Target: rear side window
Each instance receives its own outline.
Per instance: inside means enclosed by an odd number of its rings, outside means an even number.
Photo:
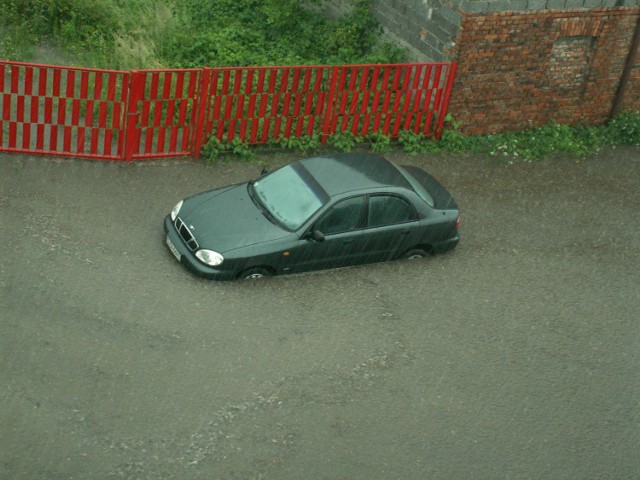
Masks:
[[[369,205],[367,227],[375,227],[403,223],[415,220],[417,216],[415,209],[410,203],[400,197],[388,195],[377,195],[369,198]]]

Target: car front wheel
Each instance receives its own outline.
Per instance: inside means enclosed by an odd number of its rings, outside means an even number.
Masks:
[[[240,274],[239,278],[244,279],[259,279],[264,277],[273,276],[272,272],[264,268],[253,268],[246,270]]]

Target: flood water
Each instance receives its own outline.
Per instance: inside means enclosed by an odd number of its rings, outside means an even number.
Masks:
[[[640,468],[640,323],[640,230],[636,215],[640,206],[640,151],[622,148],[589,158],[513,164],[486,157],[417,157],[389,154],[399,164],[415,164],[432,172],[454,195],[462,210],[461,243],[454,252],[425,260],[398,262],[237,283],[219,283],[198,279],[179,266],[163,243],[162,220],[183,196],[257,176],[262,166],[240,162],[208,166],[192,159],[125,164],[0,154],[0,238],[5,251],[0,262],[0,479],[412,479],[637,478]],[[263,163],[280,164],[289,158],[265,157]]]

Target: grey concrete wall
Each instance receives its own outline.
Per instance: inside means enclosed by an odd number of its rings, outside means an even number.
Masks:
[[[426,61],[445,61],[450,59],[449,51],[453,46],[452,42],[458,33],[462,17],[449,2],[438,0],[374,0],[371,5],[375,16],[388,33],[400,40],[404,44],[409,46],[415,60]]]
[[[461,16],[449,2],[440,0],[372,0],[372,8],[375,18],[379,21],[388,37],[408,50],[412,61],[442,61],[450,60],[446,52],[458,32]],[[325,0],[321,6],[325,13],[335,17],[348,13],[352,8],[353,0]]]

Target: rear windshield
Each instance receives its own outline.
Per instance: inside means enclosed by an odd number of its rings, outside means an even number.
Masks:
[[[417,195],[425,201],[429,206],[434,207],[435,203],[433,198],[427,190],[406,170],[402,167],[391,162],[400,172],[409,183]]]

